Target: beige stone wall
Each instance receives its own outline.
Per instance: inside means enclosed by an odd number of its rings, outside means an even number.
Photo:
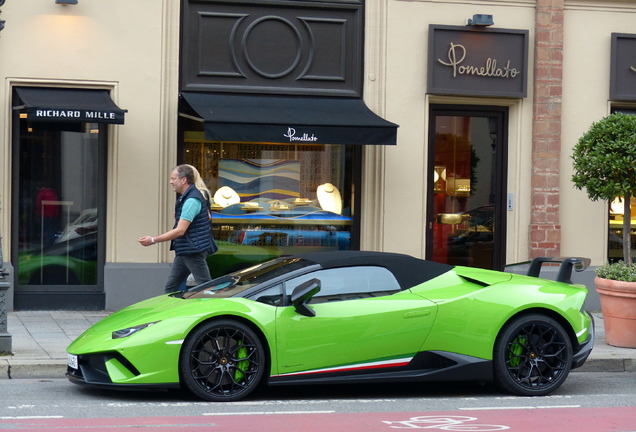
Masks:
[[[9,258],[10,231],[11,139],[10,133],[11,87],[17,85],[60,86],[109,89],[115,102],[127,111],[125,125],[110,127],[108,171],[108,239],[106,260],[110,262],[155,262],[167,259],[167,251],[160,248],[141,248],[136,241],[139,236],[157,233],[168,224],[165,208],[173,197],[168,190],[167,180],[170,167],[176,162],[176,121],[179,0],[110,0],[106,1],[80,0],[78,5],[68,6],[56,5],[54,0],[21,0],[6,2],[2,9],[2,17],[7,23],[0,35],[0,77],[4,78],[0,91],[0,167],[0,231],[3,237],[4,257]]]
[[[376,57],[374,50],[383,49],[385,80],[385,117],[399,124],[398,146],[384,148],[383,179],[381,195],[385,198],[379,207],[382,213],[382,230],[368,230],[363,224],[363,236],[381,236],[376,242],[382,244],[384,250],[402,252],[421,257],[425,256],[426,172],[427,157],[428,107],[430,103],[447,103],[508,106],[510,110],[509,161],[508,192],[515,194],[515,210],[507,213],[508,233],[507,262],[516,262],[527,259],[528,242],[529,202],[521,197],[529,196],[531,171],[528,163],[531,154],[532,96],[532,75],[530,70],[528,98],[518,100],[502,99],[431,96],[426,94],[428,29],[430,24],[463,25],[474,14],[493,14],[496,28],[529,29],[532,42],[534,27],[534,1],[507,1],[459,2],[379,0],[386,7],[386,47],[368,46],[366,56]],[[365,87],[369,85],[369,74],[366,75]],[[530,48],[530,63],[532,65],[533,53]]]
[[[636,33],[636,1],[606,2],[573,1],[566,3],[565,15],[563,105],[562,143],[563,155],[561,162],[561,198],[562,254],[569,255],[585,256],[593,259],[593,265],[603,264],[607,256],[608,216],[606,203],[589,201],[585,192],[574,189],[571,182],[572,170],[572,148],[593,122],[598,120],[610,113],[611,102],[609,98],[611,33]]]
[[[363,226],[363,247],[410,253],[416,256],[425,256],[426,173],[428,124],[427,120],[429,103],[506,105],[510,108],[508,168],[508,192],[514,194],[515,210],[507,212],[507,264],[529,259],[529,228],[531,223],[533,98],[535,25],[535,0],[499,1],[378,0],[367,11],[367,36],[366,56],[365,99],[370,106],[386,118],[399,124],[398,146],[379,149],[367,149],[365,188],[372,191],[365,195]],[[590,124],[609,113],[611,102],[609,98],[610,38],[612,32],[635,33],[636,0],[603,1],[565,1],[561,142],[559,198],[559,222],[561,229],[560,254],[591,257],[593,266],[603,264],[607,255],[607,209],[605,203],[592,203],[583,192],[574,190],[571,181],[571,149]],[[428,24],[464,25],[466,19],[477,13],[494,15],[495,27],[530,30],[528,97],[516,100],[429,96],[426,92]],[[385,14],[380,18],[373,14]]]

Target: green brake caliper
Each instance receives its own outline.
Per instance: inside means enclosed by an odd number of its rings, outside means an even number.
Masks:
[[[509,351],[509,356],[508,360],[511,367],[518,367],[521,362],[521,356],[523,352],[523,347],[526,342],[525,338],[518,336],[512,341]]]
[[[247,348],[243,346],[238,349],[237,354],[238,359],[245,358],[245,360],[242,360],[237,363],[235,372],[234,376],[235,382],[239,382],[243,379],[244,375],[242,371],[246,369],[249,363],[250,362],[246,359],[248,352]],[[239,341],[239,346],[241,343]]]

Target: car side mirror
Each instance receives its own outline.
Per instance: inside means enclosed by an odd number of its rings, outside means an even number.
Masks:
[[[294,289],[291,296],[291,301],[297,312],[302,315],[310,317],[314,317],[316,315],[314,310],[308,307],[307,303],[313,296],[319,292],[321,288],[321,284],[319,279],[314,278],[301,284]]]

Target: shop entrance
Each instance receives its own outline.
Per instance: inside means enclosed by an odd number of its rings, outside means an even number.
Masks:
[[[11,258],[15,271],[14,309],[19,310],[102,310],[105,303],[103,273],[105,254],[106,171],[108,123],[122,124],[124,112],[115,105],[106,90],[95,90],[17,87],[14,91],[13,103],[12,190],[12,213]]]
[[[495,107],[443,105],[432,105],[430,114],[428,212],[427,217],[427,258],[437,262],[489,269],[503,270],[505,262],[505,200],[507,169],[507,107]]]

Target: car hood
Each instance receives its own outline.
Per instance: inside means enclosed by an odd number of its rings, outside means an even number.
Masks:
[[[106,330],[111,331],[128,328],[133,326],[161,320],[179,313],[179,310],[191,303],[168,295],[161,295],[129,306],[104,318],[89,329],[95,332]]]
[[[222,314],[238,316],[248,319],[257,315],[264,323],[272,320],[275,313],[274,307],[242,298],[196,299],[189,299],[185,300],[167,295],[162,295],[129,306],[103,319],[92,326],[81,335],[66,349],[70,352],[77,353],[116,349],[136,344],[143,340],[165,341],[180,339],[201,321],[213,316]],[[112,332],[150,323],[157,323],[129,337],[112,339]]]

